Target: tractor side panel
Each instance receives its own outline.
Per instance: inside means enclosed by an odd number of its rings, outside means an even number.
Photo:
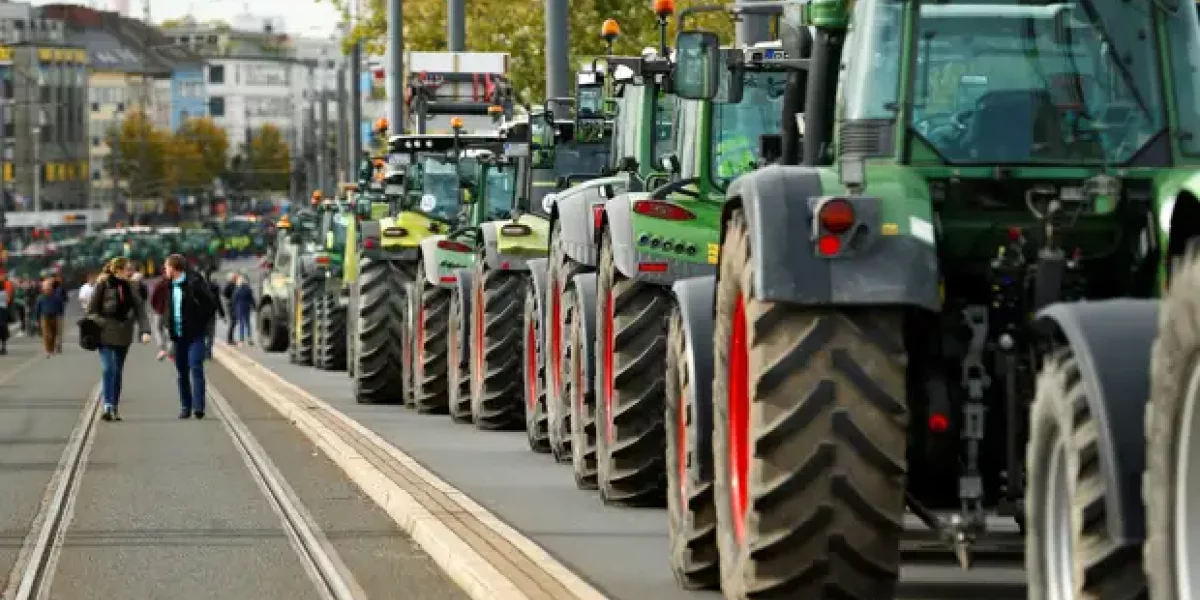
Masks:
[[[446,236],[437,235],[422,240],[420,244],[420,255],[425,267],[425,271],[428,284],[441,287],[448,287],[449,280],[457,269],[471,269],[474,265],[476,256],[474,252],[461,253],[442,249],[436,245]],[[443,278],[447,278],[447,282],[443,282]]]
[[[561,235],[556,241],[570,259],[593,268],[598,260],[597,249],[594,243],[595,233],[595,219],[592,208],[593,205],[600,204],[602,200],[596,188],[586,188],[574,193],[560,195],[556,203]]]
[[[936,311],[940,309],[937,251],[931,225],[926,222],[919,228],[884,222],[884,199],[877,197],[845,196],[854,208],[860,226],[851,245],[852,250],[841,256],[830,258],[816,255],[813,227],[815,201],[823,195],[819,171],[813,168],[772,166],[748,174],[735,181],[728,193],[733,205],[739,203],[743,207],[749,229],[754,276],[752,292],[761,300],[804,305],[913,305]]]
[[[715,274],[716,261],[707,262],[709,240],[714,243],[719,237],[718,223],[719,213],[708,211],[708,220],[698,219],[690,222],[666,221],[635,214],[632,209],[634,202],[648,198],[645,192],[617,196],[605,204],[605,218],[612,241],[617,268],[624,276],[655,284],[667,286],[678,280]],[[682,246],[682,252],[663,252],[663,243]],[[644,271],[638,266],[643,263],[656,263],[656,269]],[[688,210],[700,210],[703,205],[694,207],[689,205]],[[665,270],[658,270],[658,264],[665,264]],[[694,252],[688,255],[689,246]]]
[[[481,227],[484,243],[484,254],[487,266],[492,269],[501,269],[507,262],[506,270],[527,270],[529,260],[546,256],[548,252],[549,234],[549,222],[543,218],[532,215],[523,215],[516,221],[502,221],[483,223]],[[503,232],[504,226],[513,223],[524,225],[530,229],[529,235],[510,235]]]

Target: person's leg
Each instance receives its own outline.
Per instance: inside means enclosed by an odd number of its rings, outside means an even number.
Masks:
[[[116,370],[117,366],[114,347],[106,345],[99,345],[98,352],[100,357],[102,373],[101,384],[101,398],[104,412],[102,416],[103,420],[111,420],[116,386]]]
[[[227,331],[227,342],[229,345],[233,345],[235,340],[235,332],[238,322],[237,317],[234,313],[232,303],[226,302],[227,310],[227,314],[231,315],[231,317]]]
[[[41,317],[41,338],[43,349],[47,356],[48,357],[54,352],[55,348],[53,336],[53,330],[49,323],[51,319],[50,317]]]
[[[112,405],[112,418],[115,420],[121,420],[119,413],[119,407],[123,389],[123,373],[129,349],[129,346],[116,346],[114,350],[115,368],[114,393]]]
[[[193,392],[189,375],[188,363],[190,359],[189,344],[190,343],[180,340],[174,342],[175,365],[177,372],[178,391],[181,407],[180,418],[190,418],[193,402]]]
[[[59,316],[54,318],[56,352],[60,354],[62,353],[62,347],[64,335],[63,334],[63,325],[64,317]]]
[[[205,347],[202,340],[197,340],[189,347],[187,365],[191,375],[192,407],[193,413],[196,418],[203,418],[205,413],[206,397],[206,386],[204,368]]]

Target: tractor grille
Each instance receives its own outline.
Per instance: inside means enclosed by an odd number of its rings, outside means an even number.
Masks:
[[[879,120],[867,120],[847,121],[842,123],[840,133],[840,155],[852,154],[866,158],[887,157],[893,155],[895,126],[893,122],[885,119]]]

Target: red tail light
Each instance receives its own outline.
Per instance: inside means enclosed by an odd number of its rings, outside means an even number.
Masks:
[[[472,252],[472,248],[466,244],[459,242],[448,240],[441,240],[436,244],[439,249],[462,253],[468,253]]]
[[[943,433],[949,429],[949,419],[946,415],[939,413],[934,413],[929,416],[928,423],[928,427],[931,432],[938,433]]]
[[[454,283],[457,281],[457,277],[453,275],[444,275],[440,277],[440,283]]]
[[[594,229],[599,230],[603,223],[603,219],[605,207],[602,203],[598,205],[593,205],[592,209],[594,221]]]
[[[818,251],[825,256],[836,256],[840,251],[842,246],[841,241],[838,237],[830,235],[824,235],[818,241]]]
[[[695,215],[691,212],[675,204],[667,202],[654,200],[641,200],[633,202],[633,212],[646,216],[659,219],[676,221],[689,220],[695,219]]]
[[[364,239],[364,247],[367,249],[373,249],[377,247],[378,243],[377,238],[372,237],[368,237]]]
[[[819,210],[818,219],[822,227],[831,233],[838,235],[846,232],[854,225],[856,217],[853,207],[849,202],[843,199],[833,199],[824,203]]]
[[[316,264],[323,265],[328,265],[330,262],[330,258],[326,256],[319,256],[314,259]]]

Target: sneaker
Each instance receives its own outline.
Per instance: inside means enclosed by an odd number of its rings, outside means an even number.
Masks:
[[[104,404],[103,411],[101,417],[103,421],[112,421],[114,414],[114,407],[109,404]]]
[[[188,408],[183,408],[179,414],[178,418],[181,419],[186,419],[190,418],[191,414]]]
[[[119,413],[119,409],[117,407],[113,407],[112,412],[112,420],[115,421],[122,421],[122,419]]]
[[[196,419],[203,419],[205,415],[205,411],[195,411],[193,414]]]

